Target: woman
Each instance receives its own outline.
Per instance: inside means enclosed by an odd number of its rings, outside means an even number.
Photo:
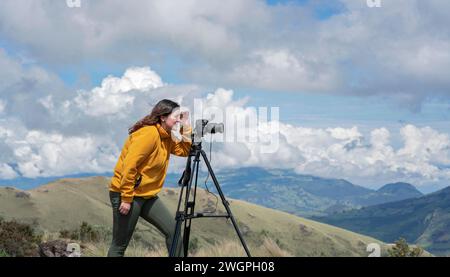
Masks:
[[[143,218],[156,227],[164,234],[169,254],[175,229],[175,215],[168,210],[157,195],[161,191],[168,167],[170,154],[186,157],[189,153],[192,142],[190,136],[192,129],[190,125],[187,112],[180,113],[178,104],[170,100],[164,99],[157,103],[149,115],[140,120],[129,129],[129,135],[125,142],[120,156],[115,168],[110,187],[110,196],[113,212],[113,235],[111,247],[108,252],[108,256],[123,256],[131,238],[139,217]],[[177,246],[177,255],[181,256],[183,252],[181,238]],[[181,137],[175,131],[181,125]]]

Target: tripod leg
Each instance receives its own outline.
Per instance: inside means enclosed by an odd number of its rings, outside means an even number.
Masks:
[[[195,156],[194,163],[190,177],[189,184],[186,193],[185,209],[185,213],[188,217],[185,222],[184,233],[183,237],[184,247],[184,252],[186,258],[188,254],[188,252],[190,235],[192,215],[194,214],[195,202],[196,191],[197,187],[197,183],[199,164],[200,158],[199,160],[200,152],[197,152]],[[191,190],[194,173],[195,170],[195,183],[193,201],[189,201],[190,193]]]
[[[176,251],[179,239],[180,239],[181,227],[182,221],[184,221],[184,214],[178,210],[177,209],[176,216],[176,223],[174,235],[171,246],[169,257],[175,257],[176,253]],[[179,202],[180,203],[182,198],[183,192],[184,187],[183,186],[180,193]]]
[[[245,242],[239,229],[229,206],[229,204],[224,195],[222,191],[214,173],[207,157],[206,153],[202,150],[200,150],[202,156],[207,166],[209,172],[211,176],[217,190],[221,198],[223,204],[230,218],[238,236],[245,251],[248,257],[251,257],[250,253]]]
[[[175,216],[176,223],[173,240],[172,243],[169,255],[169,257],[175,257],[177,248],[178,242],[180,238],[181,228],[182,223],[185,219],[185,213],[182,211],[180,211],[180,208],[183,196],[184,189],[188,182],[187,182],[185,178],[184,180],[185,174],[190,174],[191,168],[191,156],[189,156],[187,160],[185,171],[183,172],[182,183],[180,183],[182,187],[181,188],[178,204],[177,206],[176,217]]]

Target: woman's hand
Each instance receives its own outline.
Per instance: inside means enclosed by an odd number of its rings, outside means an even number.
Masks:
[[[189,112],[187,111],[183,111],[185,112],[181,112],[180,123],[181,121],[182,126],[185,126],[190,125],[189,114]]]
[[[124,215],[127,215],[131,207],[131,203],[123,202],[121,202],[121,204],[119,208],[119,212]]]

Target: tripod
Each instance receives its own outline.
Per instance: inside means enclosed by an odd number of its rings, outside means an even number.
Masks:
[[[187,160],[186,167],[178,183],[182,186],[179,198],[176,215],[176,223],[175,232],[170,251],[169,256],[174,258],[176,251],[177,245],[180,238],[181,228],[182,223],[184,220],[184,233],[183,237],[184,257],[188,256],[189,239],[191,224],[191,220],[195,218],[218,218],[223,217],[231,220],[242,245],[248,257],[251,257],[250,253],[230,209],[229,204],[224,195],[215,176],[206,154],[202,149],[201,142],[195,144],[193,139],[193,143],[190,150],[190,153]],[[200,155],[202,156],[207,166],[210,175],[219,194],[223,204],[228,214],[219,215],[200,213],[194,213],[197,187],[198,172],[200,159]],[[195,183],[194,187],[193,200],[189,201],[190,194],[192,187],[192,183],[194,174],[195,172]],[[184,206],[184,210],[180,210],[184,188],[186,187]],[[192,157],[194,157],[194,163],[191,169]]]

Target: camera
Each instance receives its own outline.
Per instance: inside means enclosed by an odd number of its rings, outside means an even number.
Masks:
[[[217,133],[223,133],[224,131],[224,124],[222,123],[209,123],[209,121],[205,119],[197,119],[196,122],[194,130],[194,135],[196,143],[197,142],[201,141],[201,139],[204,135],[210,133],[212,134]]]

